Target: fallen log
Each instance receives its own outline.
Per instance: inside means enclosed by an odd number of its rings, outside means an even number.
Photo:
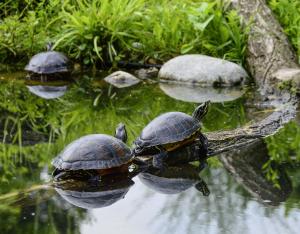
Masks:
[[[275,111],[267,117],[259,122],[254,124],[229,131],[220,131],[207,133],[208,141],[209,155],[212,156],[240,147],[247,145],[260,138],[266,137],[275,134],[283,125],[296,117],[296,113],[298,102],[298,98],[288,90],[279,90],[278,87],[282,80],[291,78],[290,74],[291,69],[298,71],[300,68],[296,61],[296,55],[283,30],[264,0],[232,0],[232,7],[238,11],[242,19],[243,25],[248,27],[250,24],[250,31],[247,45],[246,62],[249,72],[256,82],[267,104],[271,104],[275,107]],[[281,73],[281,79],[278,79],[278,73]]]

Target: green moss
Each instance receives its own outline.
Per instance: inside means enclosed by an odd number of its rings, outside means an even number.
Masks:
[[[292,80],[288,80],[290,81],[283,81],[279,83],[278,83],[277,87],[281,90],[286,90],[290,92],[291,94],[295,94],[299,92],[299,90],[298,85]]]

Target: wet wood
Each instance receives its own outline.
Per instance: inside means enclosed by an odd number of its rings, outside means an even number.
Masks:
[[[278,90],[278,84],[280,80],[274,78],[280,70],[287,68],[300,69],[296,61],[297,57],[287,37],[284,33],[282,28],[271,11],[266,4],[266,0],[232,0],[232,7],[237,10],[242,18],[243,25],[246,27],[250,26],[250,30],[247,47],[246,60],[248,71],[255,80],[260,89],[261,93],[269,103],[277,109],[266,118],[257,123],[229,131],[222,131],[207,133],[209,144],[209,156],[215,155],[235,149],[249,144],[260,139],[274,134],[286,123],[295,118],[296,114],[298,99],[295,95],[285,91]]]

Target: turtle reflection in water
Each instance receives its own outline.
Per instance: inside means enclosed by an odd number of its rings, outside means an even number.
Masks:
[[[176,194],[184,191],[188,189],[193,186],[205,196],[208,196],[210,193],[206,183],[199,177],[199,170],[195,166],[188,164],[184,164],[179,166],[166,167],[164,170],[160,170],[154,167],[150,167],[147,171],[139,174],[138,176],[142,183],[154,190],[160,193],[167,194]]]
[[[199,160],[201,163],[201,167],[205,167],[206,163],[205,157],[202,156],[207,154],[207,139],[201,132],[201,121],[208,111],[209,101],[207,101],[196,108],[191,116],[181,112],[168,112],[157,117],[148,124],[143,130],[141,134],[135,142],[134,155],[140,157],[153,155],[153,166],[160,168],[162,168],[164,159],[167,155],[167,152],[173,151],[183,146],[188,145],[196,141],[199,143],[199,153]]]
[[[46,83],[42,85],[26,85],[29,91],[37,96],[38,96],[44,99],[53,99],[58,98],[64,95],[66,92],[68,88],[68,86],[67,85],[57,86],[45,85]]]
[[[107,175],[100,181],[97,184],[93,183],[92,184],[86,181],[66,180],[67,181],[59,182],[54,184],[56,190],[60,195],[64,199],[68,202],[78,207],[88,209],[99,208],[109,206],[121,199],[125,197],[126,194],[134,183],[130,178],[118,175]]]
[[[39,53],[33,56],[29,62],[26,66],[25,69],[28,73],[28,78],[33,80],[34,79],[40,79],[43,81],[50,80],[48,79],[66,78],[70,75],[72,68],[70,60],[62,53],[56,51],[52,51],[52,44],[48,42],[47,49],[49,51]]]
[[[126,129],[124,124],[119,124],[116,129],[115,137],[104,134],[93,134],[82,137],[69,144],[52,162],[52,163],[56,168],[53,174],[55,180],[62,180],[71,177],[75,177],[85,179],[97,180],[102,176],[109,174],[125,173],[129,173],[129,167],[132,161],[132,155],[130,150],[125,143],[127,139]]]

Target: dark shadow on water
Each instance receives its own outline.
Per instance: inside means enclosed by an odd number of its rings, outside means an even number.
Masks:
[[[99,208],[109,206],[121,199],[123,199],[131,187],[135,184],[130,178],[118,176],[107,176],[100,181],[96,183],[91,184],[90,182],[70,180],[71,181],[66,181],[55,184],[55,189],[58,194],[64,199],[75,206],[87,209]]]

